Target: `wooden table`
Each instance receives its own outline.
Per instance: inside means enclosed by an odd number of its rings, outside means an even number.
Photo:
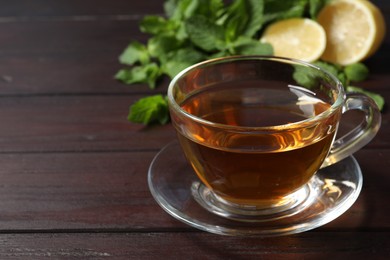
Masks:
[[[129,105],[141,97],[156,93],[166,93],[167,81],[162,82],[154,92],[142,84],[126,86],[114,80],[113,76],[120,67],[117,57],[131,40],[145,41],[148,36],[139,32],[138,23],[145,14],[162,14],[162,0],[145,1],[63,0],[0,0],[0,246],[0,259],[17,258],[33,259],[54,258],[104,259],[109,257],[127,259],[322,259],[338,259],[364,257],[368,259],[390,259],[390,159],[390,116],[388,108],[384,110],[382,127],[376,138],[363,149],[355,154],[364,175],[364,185],[358,201],[343,215],[327,225],[305,233],[273,238],[219,236],[194,229],[173,218],[161,209],[150,194],[147,184],[147,173],[151,160],[161,148],[176,137],[171,125],[146,127],[129,123],[126,118]],[[370,78],[361,85],[384,96],[390,103],[390,39],[389,34],[379,52],[366,62],[371,71]],[[376,4],[380,6],[390,24],[390,3],[376,0]]]

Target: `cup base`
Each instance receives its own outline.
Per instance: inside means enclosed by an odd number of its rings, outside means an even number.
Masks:
[[[276,203],[260,206],[236,204],[225,200],[217,195],[200,182],[193,182],[191,186],[191,192],[193,197],[202,207],[210,212],[219,216],[234,220],[248,222],[261,222],[275,220],[292,216],[304,210],[317,197],[318,193],[315,188],[316,186],[314,182],[318,179],[314,178],[300,189],[289,195],[283,198]]]

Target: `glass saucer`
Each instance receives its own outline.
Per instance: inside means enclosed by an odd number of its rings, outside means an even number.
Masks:
[[[341,215],[352,206],[358,197],[362,187],[362,174],[359,166],[355,158],[351,156],[333,165],[318,171],[307,186],[308,192],[313,192],[314,198],[303,203],[304,207],[300,207],[296,212],[291,213],[291,210],[287,210],[288,214],[274,218],[264,218],[259,221],[242,221],[225,217],[220,214],[216,214],[209,210],[199,199],[199,194],[207,192],[207,188],[200,183],[196,175],[186,160],[177,141],[174,141],[162,149],[155,157],[150,166],[148,174],[148,182],[151,193],[159,205],[168,213],[177,219],[191,226],[201,230],[217,234],[237,236],[242,235],[277,236],[298,233],[313,229],[328,223]]]

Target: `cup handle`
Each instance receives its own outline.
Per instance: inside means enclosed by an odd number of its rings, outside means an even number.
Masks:
[[[326,167],[340,161],[356,152],[371,141],[375,136],[379,130],[381,123],[381,114],[377,106],[373,100],[364,94],[358,93],[347,93],[342,113],[344,113],[350,110],[361,110],[364,114],[364,120],[360,124],[343,136],[335,140],[327,157],[321,167],[322,168]]]

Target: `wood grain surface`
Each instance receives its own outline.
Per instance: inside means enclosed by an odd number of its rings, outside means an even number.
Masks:
[[[370,144],[355,154],[364,175],[364,186],[356,203],[341,217],[322,227],[302,234],[273,238],[219,236],[199,231],[176,220],[163,211],[152,198],[147,184],[148,167],[158,151],[176,137],[171,125],[146,127],[129,123],[126,119],[129,105],[141,97],[155,93],[165,93],[169,79],[163,79],[155,91],[142,84],[127,86],[114,80],[113,76],[120,67],[117,57],[132,39],[144,42],[149,37],[139,31],[138,24],[145,14],[163,14],[163,1],[95,0],[0,0],[0,210],[0,259],[104,259],[108,258],[119,259],[343,259],[347,257],[354,259],[390,259],[390,188],[390,113],[387,105],[382,113],[383,120],[380,132]],[[361,84],[367,89],[379,93],[390,103],[390,37],[388,33],[378,53],[366,62],[371,72],[368,80]],[[384,0],[375,2],[385,15],[386,21],[390,25],[390,3]]]

